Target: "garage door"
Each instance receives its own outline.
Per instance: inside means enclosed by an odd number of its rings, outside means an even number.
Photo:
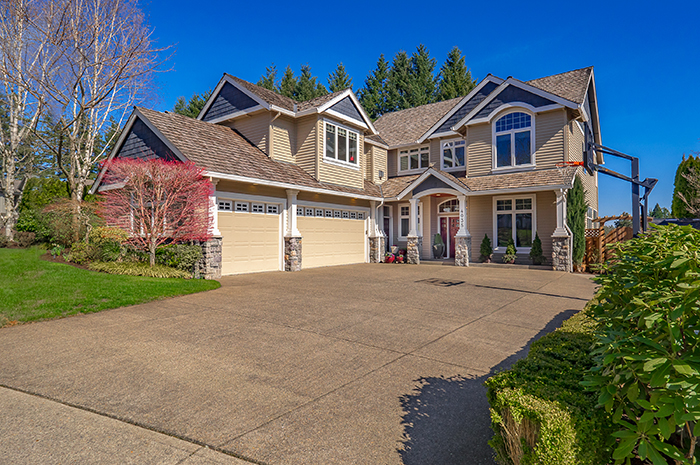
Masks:
[[[305,216],[297,218],[298,228],[302,236],[302,268],[306,268],[357,263],[364,263],[366,259],[365,242],[365,221],[361,219],[353,219],[318,217]]]
[[[222,275],[266,271],[275,271],[280,269],[280,219],[279,208],[269,208],[270,212],[232,211],[219,211],[218,216],[218,226],[223,238],[222,249]],[[252,209],[254,204],[246,204],[248,209]],[[236,205],[241,209],[241,205]]]

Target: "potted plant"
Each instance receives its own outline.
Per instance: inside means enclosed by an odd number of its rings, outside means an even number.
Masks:
[[[397,258],[397,263],[404,263],[404,255],[400,254]]]
[[[530,253],[530,257],[534,265],[543,265],[546,260],[543,254],[542,245],[541,241],[537,233],[532,245]]]
[[[517,257],[516,255],[517,251],[514,243],[512,238],[511,238],[506,248],[506,251],[502,258],[503,263],[509,264],[513,264]]]
[[[490,239],[486,233],[481,243],[480,250],[480,261],[483,263],[490,263],[492,258],[493,251]]]
[[[395,255],[392,253],[389,252],[385,254],[385,263],[393,263],[395,260]]]
[[[445,249],[445,245],[442,238],[441,233],[435,234],[432,249],[433,247],[433,255],[435,259],[439,259],[443,257]]]

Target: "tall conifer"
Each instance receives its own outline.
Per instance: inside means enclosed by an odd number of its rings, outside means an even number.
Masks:
[[[436,59],[430,57],[429,50],[421,43],[411,57],[411,71],[410,90],[408,93],[408,100],[411,107],[423,105],[435,102],[436,88],[436,80],[434,74],[436,63]]]
[[[308,64],[301,67],[301,73],[296,85],[296,90],[293,98],[301,102],[312,99],[319,96],[326,95],[328,92],[326,88],[321,84],[317,82],[317,77],[313,76],[311,72],[311,68]]]
[[[348,88],[352,89],[352,78],[348,75],[342,62],[337,65],[336,70],[332,73],[329,74],[328,81],[328,88],[330,92],[337,92]]]
[[[388,74],[387,85],[387,95],[386,108],[387,112],[402,110],[412,107],[410,98],[413,88],[413,77],[411,61],[405,51],[399,51],[395,56]]]
[[[290,66],[288,65],[285,70],[281,80],[278,88],[276,89],[279,94],[286,96],[290,98],[294,98],[295,96],[297,84],[297,80]]]
[[[468,70],[465,64],[465,58],[462,54],[459,48],[455,46],[449,53],[439,73],[439,80],[436,100],[441,101],[463,96],[467,95],[477,84],[472,78],[470,70]]]
[[[696,173],[700,173],[700,156],[696,157],[689,155],[686,159],[685,154],[677,169],[675,177],[673,198],[671,207],[672,207],[671,213],[674,218],[693,218],[695,215],[688,209],[688,205],[684,202],[678,194],[681,192],[686,199],[696,199],[700,196],[700,192],[696,191],[686,177],[691,174],[692,167]]]
[[[387,82],[389,67],[387,61],[382,53],[377,62],[376,68],[369,74],[365,80],[364,87],[358,91],[358,97],[364,109],[372,119],[377,119],[383,114],[387,112]]]
[[[276,89],[276,81],[277,71],[276,67],[273,62],[270,67],[266,67],[266,73],[260,79],[257,83],[257,85],[270,90],[275,91]]]

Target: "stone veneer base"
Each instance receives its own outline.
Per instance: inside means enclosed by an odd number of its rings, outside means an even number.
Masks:
[[[284,237],[285,244],[284,253],[284,266],[285,271],[300,271],[302,264],[302,237]]]
[[[379,263],[384,261],[385,241],[384,236],[380,236],[376,237],[369,237],[370,253],[370,263]]]
[[[195,277],[202,277],[205,279],[219,279],[222,275],[222,237],[214,237],[207,241],[198,243],[202,249],[202,258],[195,264]]]
[[[553,270],[557,271],[572,272],[572,264],[570,260],[570,236],[552,236],[552,266]]]
[[[422,238],[414,236],[407,236],[407,255],[406,260],[408,264],[420,264],[420,251],[422,243]]]
[[[457,236],[455,243],[455,266],[469,266],[469,259],[471,251],[471,236]]]

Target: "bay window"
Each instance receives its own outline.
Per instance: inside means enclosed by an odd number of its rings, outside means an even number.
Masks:
[[[358,149],[359,133],[347,129],[327,122],[325,123],[324,154],[325,158],[344,163],[354,165],[359,165]]]
[[[531,115],[520,112],[513,112],[505,115],[496,121],[494,125],[494,136],[495,168],[502,168],[532,165],[532,143],[533,139],[532,120]]]
[[[527,197],[503,198],[495,198],[494,219],[494,236],[496,239],[496,247],[500,249],[505,249],[511,239],[515,242],[516,249],[523,248],[530,248],[535,234],[534,200],[534,196]]]

